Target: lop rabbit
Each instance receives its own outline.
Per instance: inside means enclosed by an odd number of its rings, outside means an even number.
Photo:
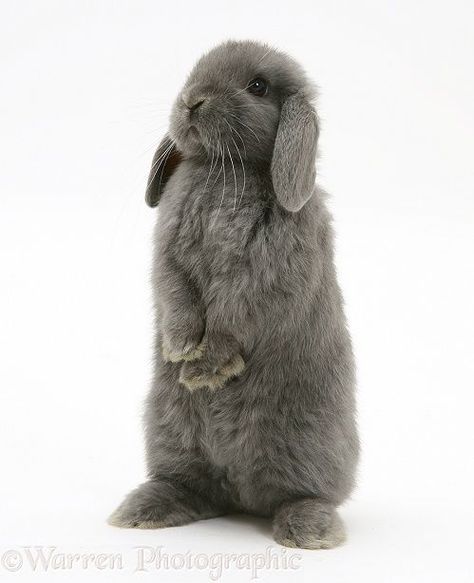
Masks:
[[[336,509],[352,491],[358,454],[358,441],[355,420],[353,355],[334,267],[331,221],[321,189],[314,182],[319,122],[313,105],[314,91],[301,67],[288,56],[259,43],[229,41],[213,49],[197,62],[174,105],[168,130],[153,159],[146,195],[148,205],[159,208],[154,243],[153,279],[156,320],[156,343],[153,384],[147,400],[145,419],[148,480],[129,494],[108,521],[119,527],[158,528],[182,525],[235,511],[273,518],[275,541],[286,546],[315,549],[332,547],[344,541],[344,529]]]

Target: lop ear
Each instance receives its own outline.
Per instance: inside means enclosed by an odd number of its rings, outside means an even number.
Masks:
[[[319,131],[316,113],[308,99],[300,93],[295,93],[287,98],[283,104],[272,157],[271,170],[274,191],[279,202],[286,210],[294,212],[300,210],[312,195],[316,174],[315,163]]]
[[[148,206],[153,207],[157,206],[164,188],[168,180],[182,160],[182,155],[177,149],[173,141],[167,134],[158,147],[153,158],[152,164],[148,179],[145,199]]]

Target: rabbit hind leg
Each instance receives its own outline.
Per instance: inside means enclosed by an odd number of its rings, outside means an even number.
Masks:
[[[108,523],[116,527],[127,528],[154,529],[185,525],[198,520],[211,518],[224,514],[223,507],[217,503],[212,501],[203,495],[192,490],[176,481],[166,480],[151,480],[142,484],[127,495],[123,501],[108,519]]]

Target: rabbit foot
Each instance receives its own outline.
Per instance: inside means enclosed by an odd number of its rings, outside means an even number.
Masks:
[[[333,505],[310,498],[284,503],[277,511],[274,518],[273,532],[275,541],[284,546],[292,548],[317,549],[328,549],[342,544],[345,540],[345,532],[343,523]]]
[[[239,375],[244,370],[245,366],[244,362],[240,354],[237,354],[224,364],[219,366],[205,360],[184,363],[181,369],[179,382],[191,391],[200,388],[208,388],[213,390],[223,387],[228,380]]]
[[[217,516],[222,514],[209,503],[197,496],[191,496],[188,490],[181,491],[178,485],[173,486],[168,483],[150,481],[144,483],[128,494],[124,500],[108,519],[110,525],[122,528],[155,529],[184,525],[198,520]]]

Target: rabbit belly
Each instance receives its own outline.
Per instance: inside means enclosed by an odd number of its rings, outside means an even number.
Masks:
[[[285,374],[284,368],[272,361],[270,372],[266,367],[258,370],[250,364],[248,371],[241,377],[230,382],[228,386],[210,395],[201,417],[205,420],[201,439],[206,457],[211,465],[225,474],[234,501],[242,510],[269,516],[282,501],[291,498],[314,496],[339,504],[349,495],[353,485],[353,476],[358,454],[358,445],[354,423],[351,414],[351,398],[339,405],[325,404],[324,409],[316,394],[315,387],[292,378],[292,374],[286,374],[286,380],[279,383],[277,378]]]

